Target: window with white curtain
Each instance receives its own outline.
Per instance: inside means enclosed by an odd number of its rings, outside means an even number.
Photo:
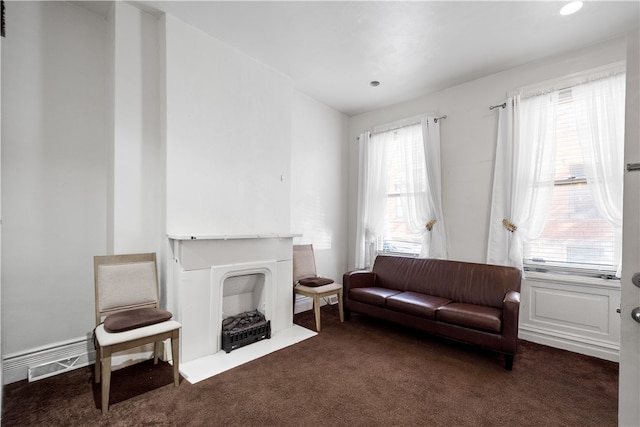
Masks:
[[[547,122],[555,138],[555,159],[547,160],[555,163],[555,180],[546,220],[541,235],[523,244],[523,259],[526,269],[593,273],[600,275],[614,275],[619,269],[621,246],[621,228],[624,127],[624,73],[620,73],[558,90],[556,96],[550,97],[554,102],[553,119]],[[527,103],[529,99],[522,99],[522,106]]]
[[[399,128],[377,133],[371,136],[372,141],[381,143],[386,145],[385,168],[388,175],[385,194],[384,227],[382,233],[377,238],[377,253],[390,253],[416,256],[420,255],[422,244],[422,233],[412,231],[410,226],[412,219],[412,206],[421,203],[425,203],[426,197],[427,180],[422,130],[420,122]]]
[[[438,118],[422,115],[374,128],[373,132],[363,132],[358,139],[358,194],[355,251],[356,268],[370,268],[379,253],[447,259],[448,254],[445,221],[442,209],[441,191],[440,140],[440,125]]]

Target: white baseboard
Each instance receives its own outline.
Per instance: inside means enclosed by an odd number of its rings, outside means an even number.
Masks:
[[[78,358],[81,362],[68,369],[58,372],[61,373],[87,366],[95,363],[95,352],[92,339],[82,338],[56,343],[23,352],[10,354],[3,357],[2,370],[2,379],[4,385],[27,379],[29,378],[29,368],[52,364],[62,360]],[[112,371],[152,358],[152,344],[128,351],[118,353],[112,357]],[[170,346],[165,345],[165,353]]]
[[[8,384],[26,379],[28,378],[28,368],[54,362],[64,359],[87,355],[85,363],[76,367],[79,368],[87,365],[95,360],[95,353],[92,340],[85,338],[78,338],[78,339],[61,342],[23,352],[10,354],[3,357],[3,384]]]
[[[552,330],[547,330],[525,326],[525,327],[520,326],[518,338],[520,339],[552,347],[577,353],[615,362],[619,362],[620,349],[618,345],[607,342],[588,339],[584,337],[562,334]]]

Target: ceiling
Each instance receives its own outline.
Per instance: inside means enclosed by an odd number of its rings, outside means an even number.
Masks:
[[[591,45],[623,35],[638,26],[640,2],[636,1],[585,1],[582,10],[572,16],[560,16],[559,9],[568,2],[543,1],[285,1],[137,1],[128,3],[144,8],[166,12],[290,77],[296,89],[349,116],[411,99],[421,95],[475,79],[537,59]],[[381,82],[376,88],[369,85],[373,79]]]

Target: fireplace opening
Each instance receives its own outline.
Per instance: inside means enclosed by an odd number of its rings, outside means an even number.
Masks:
[[[271,338],[271,323],[265,316],[266,302],[266,278],[264,273],[257,272],[249,274],[241,274],[227,277],[223,280],[222,305],[222,327],[221,334],[222,338],[221,347],[226,353],[261,340]]]

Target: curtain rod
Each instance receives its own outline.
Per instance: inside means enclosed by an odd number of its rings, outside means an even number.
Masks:
[[[382,130],[376,132],[370,131],[370,136],[375,135],[381,133],[389,132],[401,129],[407,127],[414,126],[420,124],[420,120],[416,122],[407,123],[400,125]]]
[[[506,102],[501,103],[503,104],[494,105],[489,107],[490,110],[494,110],[493,109],[501,107],[502,108],[506,108]]]
[[[377,132],[369,131],[370,135],[375,135],[381,133],[393,131],[407,127],[412,126],[416,126],[414,125],[420,124],[420,121],[415,121],[417,122],[412,122],[403,124],[395,127],[390,127],[392,128],[382,130]],[[442,115],[444,116],[436,117],[434,119],[434,123],[436,123],[440,120],[447,119],[447,115]]]

